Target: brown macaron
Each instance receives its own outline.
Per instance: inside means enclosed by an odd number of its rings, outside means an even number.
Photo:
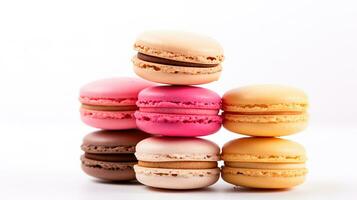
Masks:
[[[89,175],[100,179],[114,181],[124,181],[135,180],[135,173],[132,167],[138,162],[134,155],[136,144],[142,140],[150,136],[150,135],[135,129],[129,130],[112,131],[102,130],[93,132],[84,137],[81,148],[85,153],[81,156],[82,170]]]

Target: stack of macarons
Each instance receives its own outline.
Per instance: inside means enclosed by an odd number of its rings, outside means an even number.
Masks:
[[[146,139],[137,144],[135,155],[139,161],[134,167],[137,180],[145,185],[158,188],[173,189],[193,189],[206,187],[217,182],[220,176],[220,170],[217,163],[220,157],[220,148],[213,142],[195,137],[213,134],[221,128],[222,119],[219,113],[221,106],[221,97],[216,93],[210,90],[192,85],[198,85],[218,80],[221,70],[220,64],[223,60],[223,51],[220,45],[213,39],[203,36],[185,32],[154,31],[141,34],[137,39],[133,48],[138,51],[132,60],[134,64],[134,70],[137,75],[147,80],[170,85],[163,85],[146,88],[139,93],[137,104],[139,110],[135,112],[136,123],[138,128],[154,136]]]
[[[226,129],[236,133],[251,136],[230,141],[223,146],[221,158],[225,161],[222,170],[222,178],[227,182],[235,185],[256,188],[289,188],[303,183],[307,172],[305,167],[306,155],[304,147],[297,143],[287,140],[273,137],[289,135],[296,133],[304,129],[307,125],[308,118],[307,113],[308,102],[306,94],[302,91],[298,89],[290,87],[278,85],[254,85],[233,89],[225,93],[223,97],[223,116],[224,120],[223,125]]]
[[[295,88],[278,85],[255,85],[233,89],[225,93],[222,98],[215,92],[202,87],[194,86],[218,80],[222,69],[221,64],[224,58],[222,47],[212,38],[187,32],[167,31],[151,31],[142,33],[135,42],[134,49],[138,52],[132,59],[135,74],[146,80],[125,77],[98,80],[82,87],[80,91],[81,120],[88,125],[100,129],[86,136],[81,147],[84,153],[81,158],[83,171],[94,177],[106,180],[119,181],[136,179],[141,183],[148,186],[167,189],[195,189],[209,186],[217,182],[221,174],[223,180],[234,185],[255,188],[289,188],[300,184],[304,181],[307,171],[305,167],[306,155],[304,147],[297,143],[276,137],[291,135],[303,130],[307,125],[307,113],[308,101],[304,92]],[[229,131],[249,136],[233,140],[224,145],[221,153],[218,145],[208,140],[200,138],[218,132],[222,124]],[[222,159],[225,165],[220,169],[217,162]]]
[[[142,90],[155,84],[141,79],[124,77],[113,78],[103,79],[89,83],[83,86],[80,91],[80,99],[81,104],[80,113],[82,121],[86,124],[95,128],[102,129],[91,133],[84,137],[81,149],[85,152],[81,157],[82,168],[84,172],[91,176],[105,180],[116,181],[124,181],[135,180],[135,174],[133,168],[137,161],[134,155],[135,151],[135,147],[138,142],[148,137],[150,135],[137,129],[134,114],[137,109],[136,104],[138,93]]]

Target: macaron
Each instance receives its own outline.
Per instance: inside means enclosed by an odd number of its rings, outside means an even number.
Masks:
[[[233,132],[253,136],[263,136],[267,137],[272,136],[281,136],[294,134],[306,128],[308,120],[308,116],[307,112],[308,106],[308,102],[307,95],[302,90],[291,87],[279,85],[254,85],[233,89],[225,93],[222,98],[223,104],[223,126],[227,129]]]
[[[90,176],[111,181],[126,181],[135,179],[135,174],[133,169],[133,165],[137,164],[137,160],[134,154],[135,152],[135,147],[138,142],[148,137],[149,135],[138,130],[133,129],[131,130],[119,130],[115,131],[103,130],[91,133],[85,136],[82,143],[81,148],[85,153],[81,157],[81,166],[83,171]]]
[[[219,178],[220,171],[216,164],[219,159],[220,148],[216,144],[210,141],[198,138],[190,138],[158,137],[152,137],[141,141],[137,144],[135,155],[139,161],[137,165],[134,166],[137,180],[141,183],[145,185],[157,188],[172,189],[195,189],[209,186],[217,182]]]
[[[224,145],[222,151],[222,158],[224,161],[224,166],[222,169],[222,176],[223,180],[234,185],[253,188],[260,188],[275,189],[290,188],[298,185],[304,182],[307,171],[305,167],[306,155],[304,147],[297,143],[288,140],[277,138],[272,138],[253,137],[249,138],[243,138],[232,140]]]
[[[192,86],[157,86],[147,88],[139,93],[137,105],[140,109],[135,112],[136,121],[138,128],[146,132],[154,135],[171,136],[187,136],[185,137],[202,136],[212,134],[218,131],[221,126],[222,120],[218,113],[221,106],[221,97],[216,93],[208,89]]]
[[[137,109],[136,103],[138,94],[142,89],[155,85],[152,83],[141,79],[125,77],[119,77],[115,78],[110,78],[98,80],[84,85],[80,90],[80,97],[79,99],[81,103],[80,113],[82,121],[88,125],[97,128],[110,130],[129,129],[136,128],[134,113]]]
[[[222,70],[221,63],[224,59],[223,50],[219,43],[215,40],[209,37],[187,32],[173,31],[148,31],[139,35],[135,41],[134,48],[138,53],[133,58],[134,70],[137,75],[143,78],[154,82],[179,85],[191,85],[204,84],[218,80]]]

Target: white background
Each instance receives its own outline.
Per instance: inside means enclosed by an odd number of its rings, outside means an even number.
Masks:
[[[228,199],[245,197],[251,199],[275,199],[279,197],[287,199],[316,199],[327,198],[354,199],[357,194],[355,187],[357,183],[356,143],[357,85],[357,1],[320,1],[316,0],[282,1],[182,1],[77,1],[73,0],[49,1],[14,1],[0,1],[0,157],[0,199],[130,199],[134,197],[143,197],[147,199],[211,199]],[[96,79],[117,76],[135,76],[132,70],[131,58],[135,53],[132,48],[135,38],[140,32],[153,29],[169,29],[191,31],[208,35],[218,40],[224,48],[226,59],[223,65],[224,69],[220,81],[202,86],[215,90],[221,95],[232,87],[258,83],[275,83],[291,85],[304,89],[310,97],[310,125],[307,130],[289,138],[304,145],[308,151],[310,172],[306,183],[289,191],[261,191],[237,189],[221,181],[208,189],[182,192],[151,189],[138,184],[111,184],[95,181],[81,172],[79,158],[82,137],[95,129],[83,125],[79,119],[78,89],[81,85]],[[208,137],[221,145],[230,140],[241,136],[222,130],[218,133]]]

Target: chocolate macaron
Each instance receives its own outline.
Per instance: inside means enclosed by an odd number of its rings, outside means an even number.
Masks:
[[[104,130],[93,132],[84,137],[81,148],[85,153],[81,156],[82,170],[89,175],[100,179],[114,181],[127,181],[135,179],[135,173],[132,167],[138,162],[134,154],[136,144],[150,135],[135,129],[128,130],[112,131]]]

